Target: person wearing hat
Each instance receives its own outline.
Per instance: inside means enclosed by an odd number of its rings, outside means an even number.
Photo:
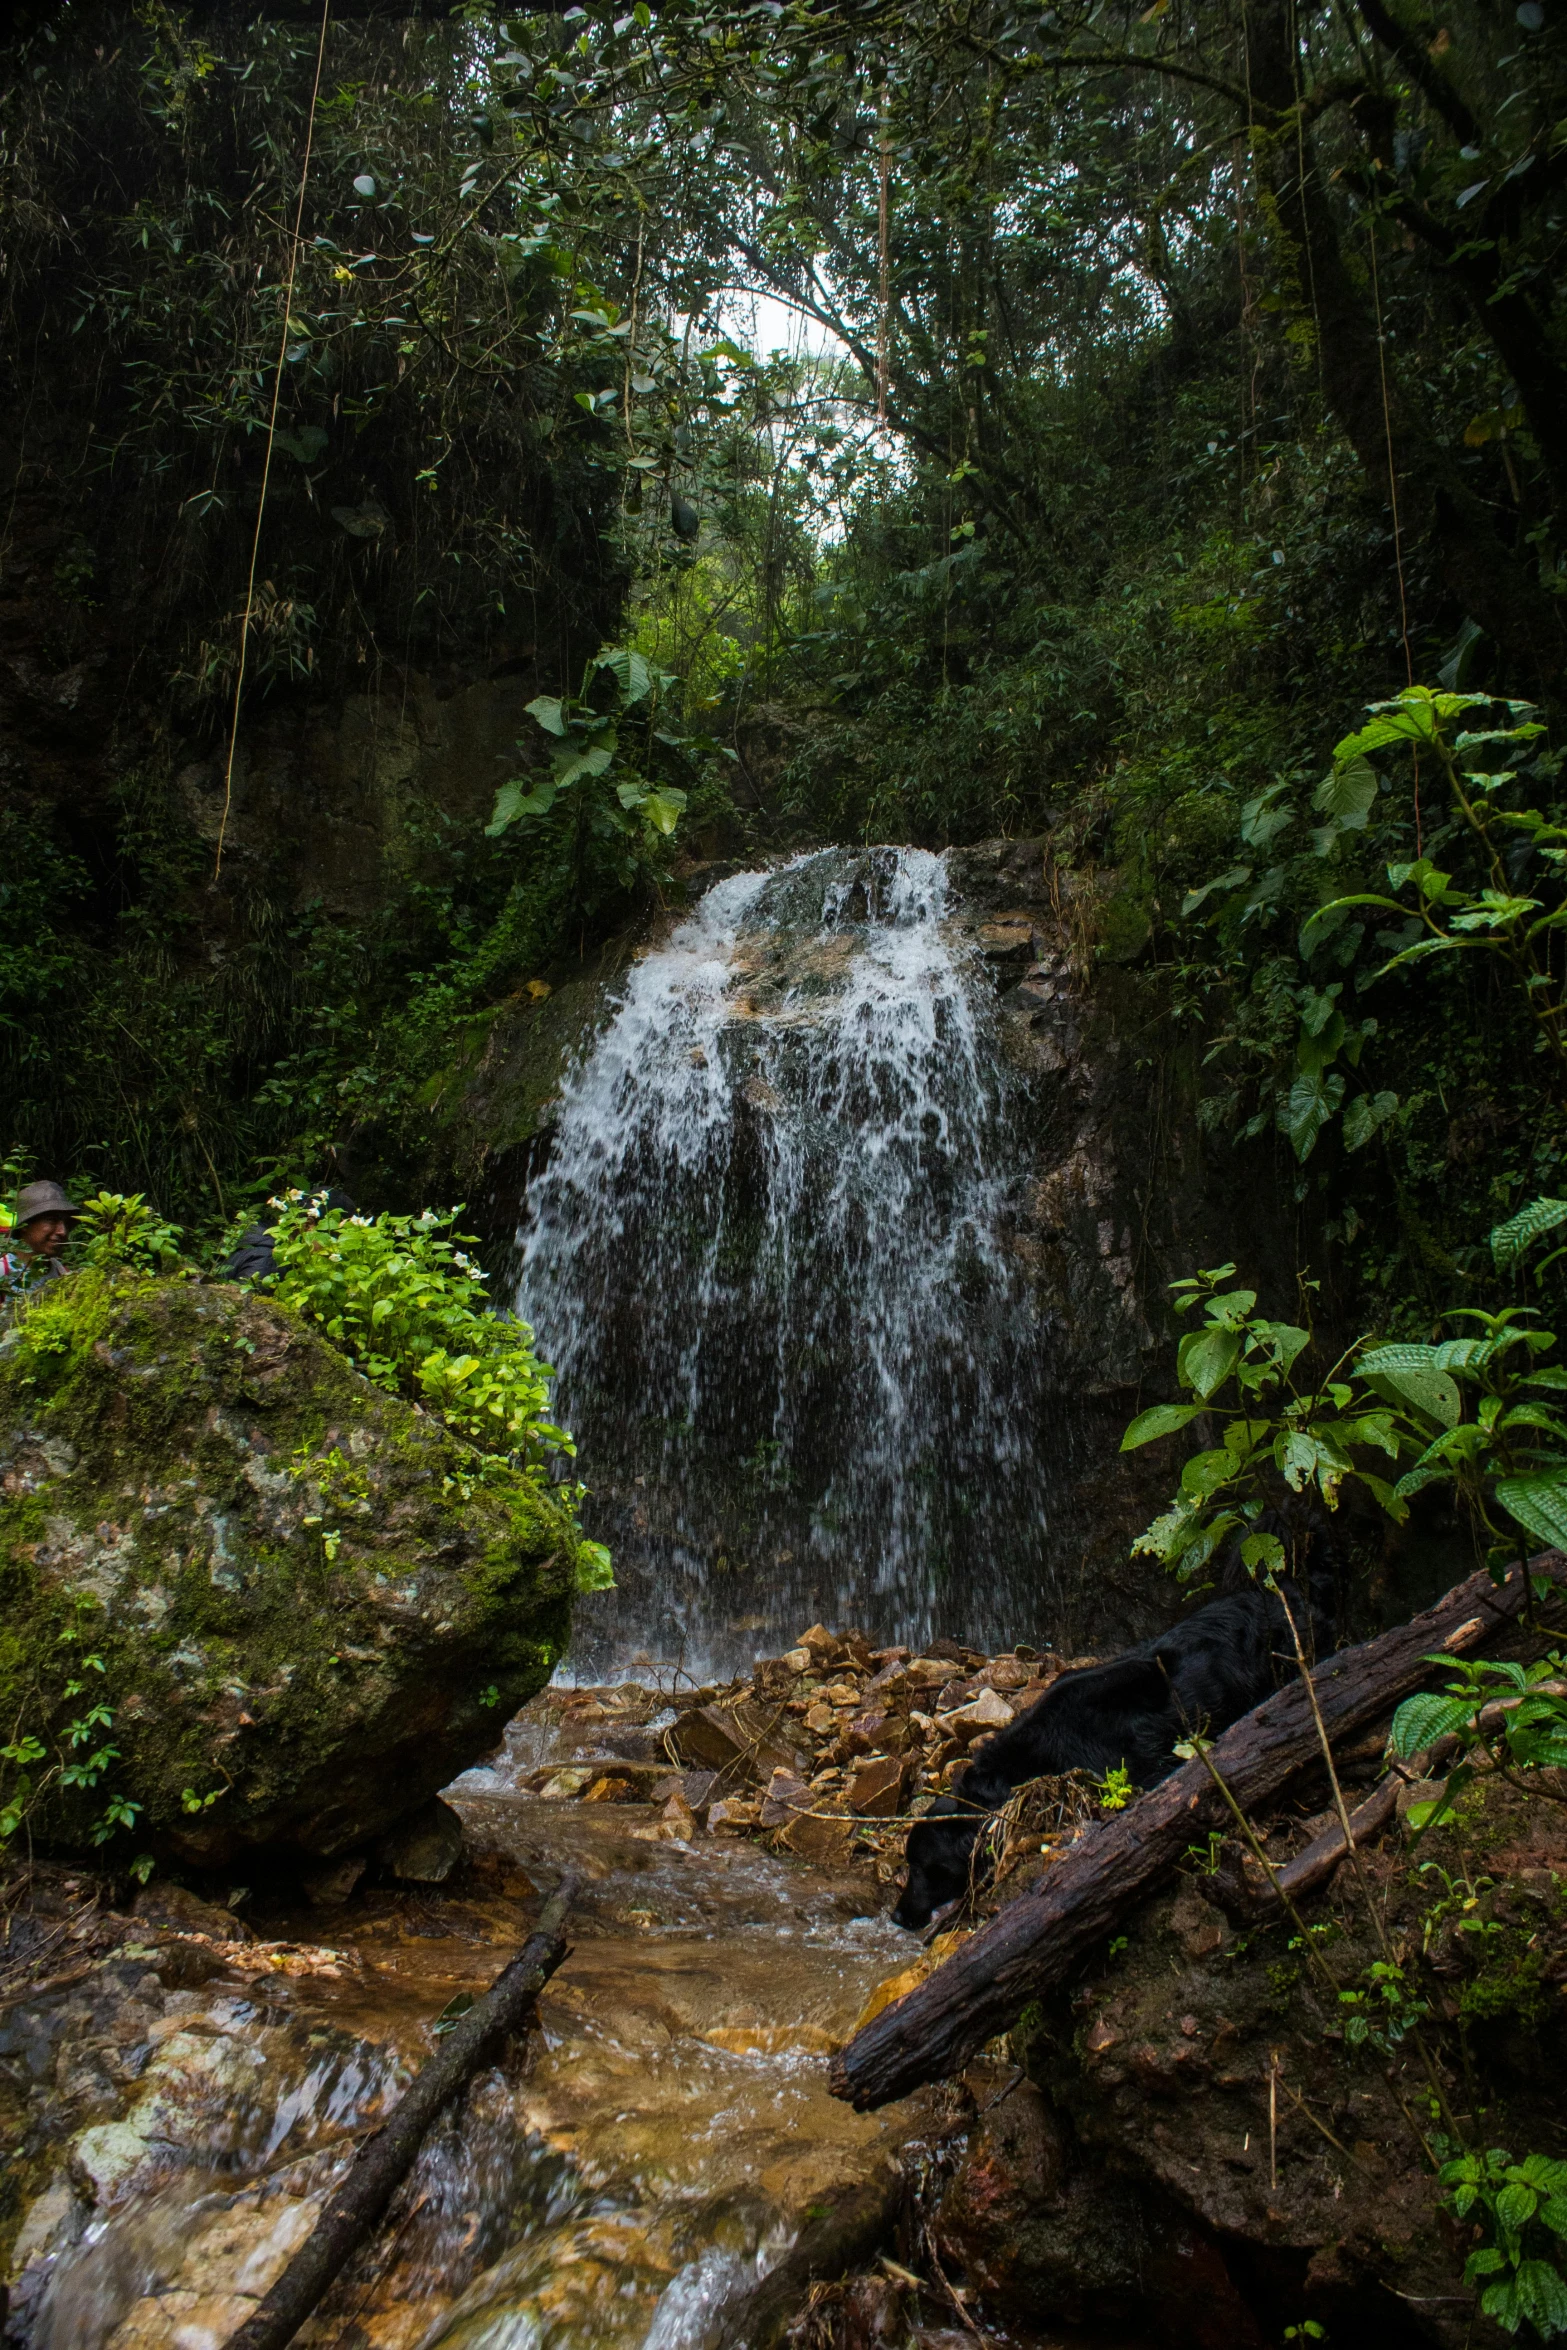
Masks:
[[[65,1268],[61,1260],[73,1219],[81,1212],[58,1183],[40,1180],[23,1187],[17,1195],[11,1221],[11,1249],[0,1255],[0,1290],[10,1299],[34,1289],[39,1282],[63,1275]]]

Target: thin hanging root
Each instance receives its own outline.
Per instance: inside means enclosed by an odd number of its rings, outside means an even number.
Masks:
[[[313,84],[306,120],[306,138],[284,291],[283,312],[256,517],[251,547],[224,782],[224,797],[215,856],[214,881],[219,877],[232,801],[232,785],[241,706],[253,612],[259,548],[267,499],[286,355],[303,212],[312,152],[316,108],[322,74],[331,0],[323,1]]]

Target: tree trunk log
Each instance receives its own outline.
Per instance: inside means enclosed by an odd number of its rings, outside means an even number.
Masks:
[[[1136,1904],[1172,1869],[1194,1838],[1231,1817],[1202,1760],[1195,1759],[1123,1812],[1092,1827],[1032,1891],[1008,1906],[920,1985],[857,2034],[832,2064],[832,2091],[861,2109],[880,2106],[953,2072],[1107,1936],[1124,1911]],[[1405,1625],[1323,1661],[1311,1677],[1330,1740],[1361,1730],[1430,1678],[1427,1653],[1467,1654],[1520,1613],[1526,1598],[1523,1573],[1515,1567],[1499,1589],[1484,1572],[1469,1579]],[[1235,1724],[1208,1749],[1211,1762],[1242,1806],[1266,1802],[1320,1751],[1307,1694],[1297,1679]],[[1567,1569],[1563,1554],[1550,1552],[1530,1563],[1534,1574],[1559,1578]]]
[[[1336,1821],[1277,1872],[1276,1884],[1279,1895],[1295,1902],[1327,1880],[1349,1854],[1341,1824]],[[1356,1850],[1383,1828],[1396,1809],[1399,1790],[1406,1782],[1398,1772],[1390,1772],[1348,1816]]]
[[[534,1934],[479,2001],[455,2023],[443,2045],[413,2081],[385,2123],[359,2149],[348,2172],[306,2240],[249,2319],[230,2338],[226,2350],[285,2350],[351,2256],[376,2229],[438,2112],[526,2016],[541,1988],[566,1956],[563,1923],[580,1883],[568,1874],[542,1911]]]

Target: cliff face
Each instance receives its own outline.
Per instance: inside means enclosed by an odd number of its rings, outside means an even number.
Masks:
[[[36,1829],[81,1842],[114,1796],[135,1802],[134,1843],[200,1865],[225,1865],[260,1847],[331,1857],[362,1846],[493,1746],[502,1723],[545,1682],[567,1641],[578,1541],[565,1511],[527,1475],[481,1460],[422,1410],[380,1393],[292,1314],[223,1283],[72,1278],[0,1340],[0,1571],[6,1584],[0,1706],[43,1744]],[[118,1751],[95,1785],[72,1784],[68,1768],[104,1742]],[[99,1699],[112,1718],[73,1746],[68,1725]]]

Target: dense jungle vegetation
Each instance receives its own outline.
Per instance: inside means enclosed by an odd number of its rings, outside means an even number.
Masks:
[[[1046,832],[1086,967],[1108,958],[1136,976],[1147,1032],[1243,1181],[1278,1180],[1381,1322],[1420,1322],[1484,1272],[1486,1229],[1563,1181],[1558,723],[1565,652],[1567,30],[1546,0],[1161,1],[1129,9],[1087,0],[764,0],[522,12],[67,3],[14,21],[0,93],[6,775],[0,872],[0,1073],[5,1147],[31,1170],[144,1191],[198,1236],[278,1181],[373,1157],[377,1206],[409,1206],[440,1152],[428,1109],[457,1043],[616,927],[689,857],[774,852],[827,837],[956,842]],[[273,857],[229,848],[228,810],[260,727],[303,734],[349,696],[521,673],[535,709],[490,828],[432,803],[402,809],[404,846],[353,919],[327,911],[282,837]],[[1452,697],[1345,750],[1366,712],[1415,684]]]

